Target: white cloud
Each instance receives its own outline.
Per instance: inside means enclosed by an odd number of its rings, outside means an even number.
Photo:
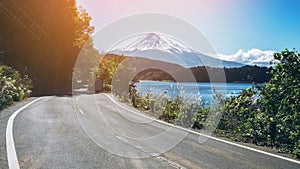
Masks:
[[[218,58],[222,59],[223,60],[232,61],[246,64],[255,65],[255,64],[260,65],[268,65],[271,60],[273,60],[273,57],[274,51],[270,50],[262,51],[264,50],[256,49],[251,49],[246,51],[239,49],[236,53],[232,55],[218,54]]]

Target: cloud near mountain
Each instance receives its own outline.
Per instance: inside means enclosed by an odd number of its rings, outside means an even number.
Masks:
[[[229,61],[239,62],[240,63],[252,65],[269,66],[269,62],[274,59],[273,58],[274,51],[270,50],[262,51],[264,50],[256,49],[251,49],[246,51],[239,49],[236,53],[232,55],[218,54],[218,58]]]

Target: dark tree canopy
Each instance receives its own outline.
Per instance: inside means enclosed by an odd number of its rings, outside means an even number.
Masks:
[[[23,73],[27,73],[32,78],[34,87],[33,91],[35,95],[46,94],[52,94],[66,92],[71,89],[71,80],[73,68],[77,57],[80,50],[89,38],[94,29],[90,24],[91,18],[86,11],[77,7],[75,0],[4,0],[0,2],[0,19],[1,23],[0,30],[0,40],[1,62],[11,66]]]

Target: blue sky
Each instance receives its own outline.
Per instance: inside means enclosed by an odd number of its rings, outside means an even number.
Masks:
[[[286,48],[290,49],[295,48],[300,51],[300,1],[296,0],[162,0],[153,0],[151,1],[145,0],[78,0],[78,5],[82,6],[89,12],[93,19],[92,24],[96,27],[96,31],[108,24],[120,18],[135,14],[148,12],[156,12],[176,16],[183,19],[197,27],[200,31],[204,33],[213,45],[218,53],[222,54],[223,57],[227,57],[232,60],[236,59],[240,59],[238,55],[244,58],[243,54],[247,53],[251,55],[251,51],[255,49],[258,58],[265,54],[264,51],[280,51]]]

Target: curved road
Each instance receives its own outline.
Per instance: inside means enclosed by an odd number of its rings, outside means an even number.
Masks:
[[[132,168],[285,168],[296,169],[300,168],[300,163],[290,161],[261,153],[240,147],[215,139],[207,139],[206,137],[155,121],[112,98],[112,96],[104,94],[98,94],[96,95],[80,95],[72,97],[44,97],[26,108],[17,115],[14,120],[13,131],[14,142],[20,168]],[[0,150],[1,154],[0,161],[0,168],[8,168],[5,135],[8,119],[13,113],[34,99],[32,98],[28,100],[20,103],[15,106],[0,112]],[[199,143],[199,140],[205,140],[205,143]]]

